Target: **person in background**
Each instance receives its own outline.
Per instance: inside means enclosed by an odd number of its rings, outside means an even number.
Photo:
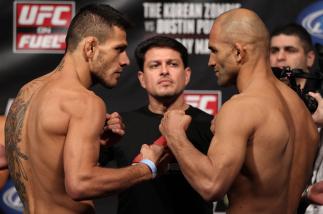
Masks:
[[[135,56],[139,69],[138,74],[138,78],[142,87],[146,91],[148,98],[148,104],[129,112],[121,113],[126,129],[126,133],[118,144],[112,146],[109,150],[106,156],[116,160],[118,167],[123,167],[131,164],[143,144],[151,144],[161,136],[158,126],[165,112],[172,109],[179,109],[184,111],[194,119],[187,130],[188,137],[194,147],[206,155],[210,142],[213,135],[209,128],[211,124],[212,116],[198,109],[188,105],[185,101],[183,92],[189,81],[192,72],[188,64],[188,56],[187,49],[180,43],[174,39],[163,36],[156,36],[143,41],[136,47]],[[211,214],[213,213],[211,202],[205,202],[201,196],[189,185],[179,168],[175,159],[170,157],[164,165],[164,174],[153,180],[143,182],[124,191],[119,194],[118,214],[135,214],[139,213],[144,214],[165,214],[188,213]]]
[[[310,72],[314,64],[315,60],[315,53],[310,34],[300,25],[295,23],[291,23],[286,25],[279,27],[273,30],[271,34],[270,45],[270,63],[272,67],[277,67],[281,68],[288,67],[292,69],[300,69],[308,74]],[[296,82],[300,87],[304,92],[315,91],[320,88],[319,81],[313,80],[308,80],[305,78],[296,78]]]

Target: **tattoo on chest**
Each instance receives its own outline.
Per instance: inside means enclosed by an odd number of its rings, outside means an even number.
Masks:
[[[28,156],[22,152],[19,146],[20,141],[21,143],[22,131],[24,118],[29,101],[25,101],[19,93],[17,97],[12,105],[6,121],[5,130],[5,143],[6,153],[8,161],[8,167],[11,175],[14,181],[17,191],[26,211],[28,212],[28,207],[26,191],[25,184],[23,184],[29,180],[26,173],[26,169],[24,168],[23,161],[28,161]]]

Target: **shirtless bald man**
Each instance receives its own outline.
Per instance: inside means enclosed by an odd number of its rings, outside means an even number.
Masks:
[[[208,153],[204,155],[196,150],[188,140],[184,131],[190,122],[190,117],[178,110],[170,111],[166,113],[160,125],[160,130],[167,140],[168,146],[175,156],[185,177],[194,188],[207,200],[221,199],[227,192],[229,200],[229,206],[228,213],[296,213],[299,200],[307,182],[310,177],[318,140],[317,131],[309,112],[300,98],[286,85],[273,76],[269,61],[269,36],[265,25],[255,13],[246,9],[236,9],[223,14],[215,20],[210,33],[209,42],[210,55],[209,64],[214,69],[219,85],[224,86],[234,84],[240,92],[223,105],[214,122],[214,134]]]
[[[57,213],[61,214],[74,213],[94,213],[94,204],[90,199],[112,193],[153,177],[151,170],[162,152],[161,146],[151,146],[155,154],[146,149],[147,145],[143,146],[141,152],[144,159],[150,159],[150,164],[139,164],[119,169],[99,168],[98,163],[100,143],[109,143],[109,136],[124,134],[122,123],[118,114],[114,113],[106,117],[106,110],[104,102],[87,88],[99,81],[108,87],[115,87],[123,67],[129,64],[129,59],[125,50],[127,46],[126,34],[125,29],[129,26],[119,12],[107,5],[89,5],[81,10],[73,19],[69,28],[66,39],[66,52],[59,66],[52,72],[28,83],[22,87],[13,104],[8,115],[5,127],[6,154],[8,158],[9,170],[24,206],[24,213]],[[102,139],[103,134],[106,138]]]

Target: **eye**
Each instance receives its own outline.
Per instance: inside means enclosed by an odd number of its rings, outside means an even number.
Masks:
[[[172,67],[178,67],[178,63],[176,62],[171,62],[168,64]]]
[[[171,60],[167,60],[166,64],[167,62],[167,66],[174,67],[178,67],[180,64],[179,60],[169,59]]]
[[[287,47],[286,50],[286,52],[293,53],[295,53],[299,51],[297,48],[293,47]]]
[[[276,54],[279,50],[279,48],[273,47],[271,48],[270,49],[270,53],[272,54]]]
[[[151,63],[151,65],[150,63],[148,67],[151,69],[154,69],[159,67],[159,63]]]
[[[117,51],[120,53],[124,52],[127,47],[128,46],[123,45],[121,46],[116,46],[115,49]]]
[[[218,50],[217,49],[213,47],[209,47],[210,52],[214,54],[218,53]]]

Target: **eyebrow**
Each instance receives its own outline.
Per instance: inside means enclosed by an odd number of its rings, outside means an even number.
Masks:
[[[216,52],[217,50],[217,48],[209,46],[208,49],[213,52]]]
[[[127,44],[122,44],[115,46],[115,49],[125,50],[128,46]]]

